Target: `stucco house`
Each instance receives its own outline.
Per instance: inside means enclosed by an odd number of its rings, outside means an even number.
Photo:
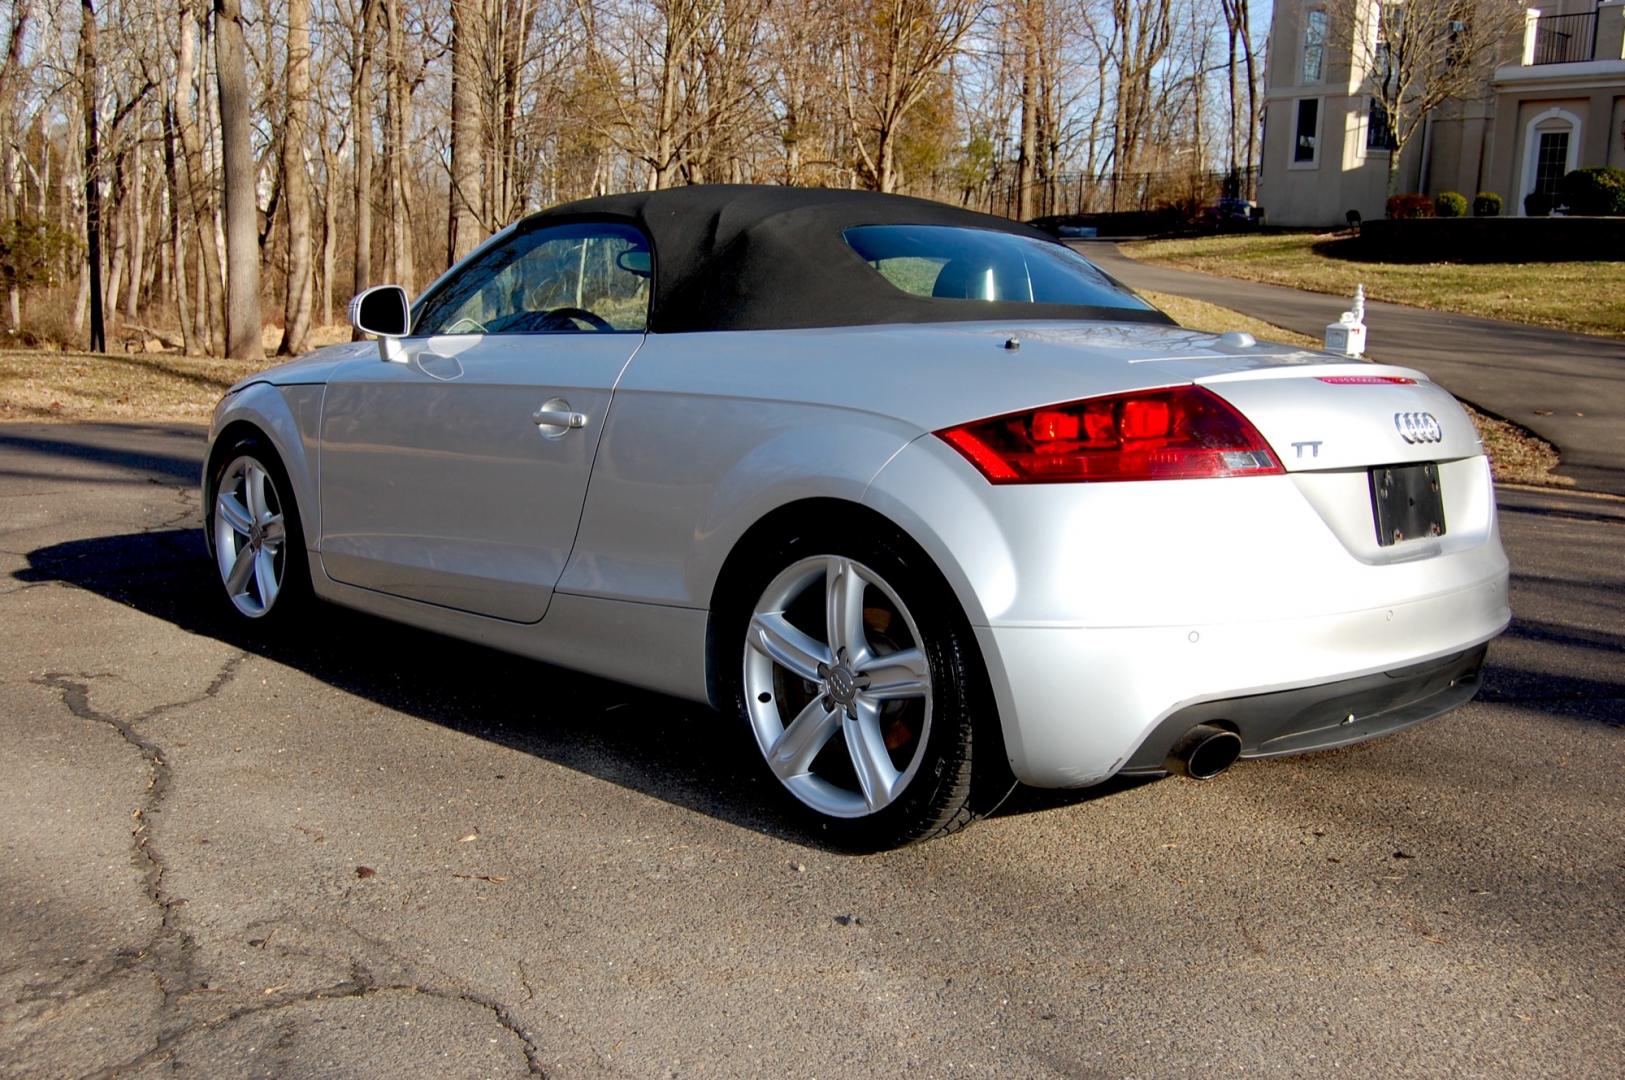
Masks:
[[[1532,192],[1554,193],[1562,176],[1575,168],[1609,165],[1625,168],[1625,0],[1552,0],[1533,10],[1507,34],[1501,62],[1473,95],[1463,95],[1432,113],[1406,147],[1398,167],[1400,192],[1496,193],[1504,198],[1503,215],[1523,215],[1525,196]],[[1340,226],[1351,209],[1368,219],[1384,215],[1390,155],[1387,132],[1349,32],[1337,33],[1332,20],[1350,11],[1349,0],[1275,0],[1266,66],[1264,133],[1258,196],[1271,225]]]

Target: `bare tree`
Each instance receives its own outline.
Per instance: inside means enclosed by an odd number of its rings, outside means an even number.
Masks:
[[[250,143],[251,103],[247,79],[247,58],[240,0],[214,0],[217,80],[221,121],[225,233],[227,261],[225,318],[226,328],[226,356],[236,359],[258,359],[264,356],[261,335],[260,257],[257,215],[257,169]]]
[[[196,294],[194,298],[196,335],[209,351],[214,351],[220,339],[216,332],[222,325],[220,310],[224,295],[219,244],[215,227],[209,181],[205,171],[204,140],[192,101],[195,87],[202,102],[207,81],[199,78],[200,66],[197,62],[199,11],[187,3],[179,11],[176,84],[172,105],[184,159],[184,197],[191,214],[195,240],[193,256],[198,268]],[[187,274],[182,255],[177,254],[178,273]]]
[[[81,0],[81,27],[79,53],[84,123],[84,182],[88,296],[90,324],[89,349],[94,352],[105,352],[106,346],[103,312],[101,250],[102,217],[100,148],[98,127],[100,88],[100,72],[97,54],[98,26],[93,0]]]
[[[1141,154],[1151,128],[1159,113],[1155,77],[1172,41],[1172,0],[1111,0],[1114,32],[1112,52],[1117,64],[1116,105],[1113,120],[1112,158],[1114,178],[1134,173],[1142,167]],[[1113,206],[1118,203],[1117,183],[1114,179]]]
[[[19,202],[12,178],[16,173],[16,104],[19,86],[24,74],[23,48],[32,11],[32,0],[12,0],[5,54],[0,63],[0,170],[4,179],[3,189],[0,193],[0,215],[8,222],[18,217]],[[20,289],[13,282],[8,288],[9,327],[14,332],[19,328],[21,320]]]
[[[353,164],[353,291],[357,294],[372,285],[372,191],[374,162],[372,60],[379,0],[358,0],[349,20],[351,66],[350,115]],[[358,340],[364,336],[358,329],[352,336]]]
[[[304,157],[310,112],[310,59],[311,55],[310,0],[289,0],[289,25],[285,59],[286,111],[282,143],[283,190],[287,208],[288,258],[284,319],[284,334],[277,350],[279,355],[295,355],[308,351],[310,344],[313,298],[309,181]]]
[[[482,237],[481,214],[484,201],[484,127],[479,90],[480,55],[485,34],[484,6],[481,0],[452,0],[452,41],[451,148],[447,261],[452,263],[472,251]]]
[[[980,0],[858,0],[842,30],[841,76],[847,114],[863,179],[873,189],[889,193],[895,188],[897,142],[906,119],[928,94],[943,89],[947,65],[984,7]]]
[[[1371,123],[1384,126],[1390,148],[1387,191],[1395,195],[1401,183],[1400,164],[1405,150],[1430,116],[1442,109],[1490,95],[1493,67],[1509,58],[1523,19],[1523,4],[1512,0],[1406,0],[1404,4],[1362,0],[1338,0],[1330,9],[1330,39],[1344,45],[1371,100]]]

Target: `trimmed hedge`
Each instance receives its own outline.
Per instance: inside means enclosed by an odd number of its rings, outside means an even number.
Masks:
[[[1478,193],[1473,202],[1473,217],[1499,217],[1504,202],[1500,195],[1494,192],[1483,191]]]
[[[1365,221],[1358,238],[1349,242],[1355,257],[1367,260],[1406,263],[1456,262],[1461,263],[1508,263],[1598,260],[1616,261],[1625,256],[1625,217],[1484,217]]]
[[[1444,218],[1457,218],[1466,216],[1469,204],[1465,196],[1457,192],[1451,191],[1444,191],[1435,200],[1435,212],[1437,217]]]
[[[1406,193],[1388,197],[1385,206],[1387,218],[1391,220],[1404,220],[1433,217],[1435,212],[1434,203],[1427,195],[1419,193]]]
[[[1561,201],[1567,206],[1569,214],[1600,216],[1625,216],[1625,169],[1610,167],[1593,167],[1571,171],[1561,181]]]

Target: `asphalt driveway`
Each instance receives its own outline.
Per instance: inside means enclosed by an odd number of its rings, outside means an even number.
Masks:
[[[289,639],[264,639],[221,618],[198,534],[193,478],[203,445],[192,429],[0,425],[0,1008],[0,1074],[7,1076],[900,1076],[1515,1076],[1614,1077],[1625,1054],[1625,663],[1625,503],[1597,498],[1506,493],[1501,518],[1514,565],[1514,629],[1492,647],[1482,697],[1454,714],[1363,747],[1273,763],[1244,763],[1209,785],[1170,780],[1079,794],[1022,793],[1000,816],[938,843],[862,858],[836,854],[773,810],[742,735],[705,710],[329,609]]]

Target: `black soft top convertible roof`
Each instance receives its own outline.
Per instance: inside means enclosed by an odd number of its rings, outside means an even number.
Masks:
[[[1000,301],[967,301],[914,296],[890,285],[843,240],[843,230],[860,225],[939,225],[986,229],[1058,244],[1050,235],[1016,222],[923,199],[863,191],[718,184],[605,196],[560,205],[525,218],[519,231],[577,220],[619,220],[637,225],[652,241],[654,270],[648,329],[658,333],[775,329],[978,320],[1089,319],[1165,323],[1172,321],[1156,310]]]

